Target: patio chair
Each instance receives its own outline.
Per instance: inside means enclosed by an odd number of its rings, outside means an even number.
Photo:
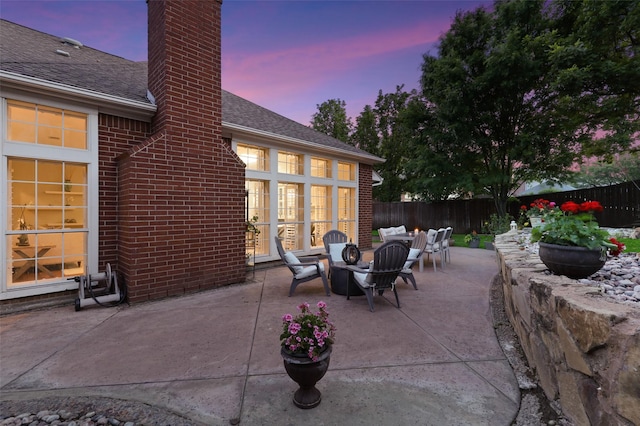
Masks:
[[[450,248],[449,241],[452,235],[453,231],[452,227],[450,225],[449,227],[445,228],[445,234],[442,241],[442,250],[444,257],[444,261],[450,263]]]
[[[412,242],[407,259],[399,275],[407,285],[409,280],[412,284],[416,291],[417,287],[415,279],[412,269],[413,265],[420,260],[424,253],[427,243],[427,234],[423,231],[421,231]]]
[[[293,275],[289,293],[290,298],[293,294],[295,289],[299,284],[319,278],[321,278],[324,286],[325,291],[327,296],[330,296],[330,291],[324,269],[324,263],[315,257],[309,257],[304,259],[304,261],[300,261],[292,252],[284,251],[281,240],[277,237],[274,238],[278,252],[284,264],[289,268]]]
[[[325,250],[327,254],[328,263],[329,267],[329,278],[331,273],[331,268],[335,262],[339,262],[343,260],[341,256],[342,252],[345,247],[348,240],[348,235],[338,230],[331,230],[324,234],[323,239]]]
[[[428,232],[427,245],[425,251],[427,254],[427,261],[433,253],[433,263],[434,271],[436,271],[436,261],[435,257],[436,253],[440,255],[441,265],[444,270],[444,259],[442,249],[442,242],[444,238],[446,231],[444,228],[441,228],[437,231],[431,229]],[[435,234],[432,232],[433,230]]]
[[[399,300],[397,290],[395,286],[395,281],[407,260],[409,249],[405,243],[398,241],[390,241],[383,244],[375,250],[372,261],[368,269],[362,269],[355,266],[348,266],[348,269],[352,271],[355,283],[362,289],[366,296],[371,312],[374,312],[373,292],[377,291],[379,295],[382,295],[386,289],[391,289],[394,293],[396,299],[397,307],[400,308]],[[347,292],[347,299],[350,298],[349,292]]]

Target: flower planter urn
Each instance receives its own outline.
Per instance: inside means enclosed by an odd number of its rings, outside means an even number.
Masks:
[[[296,406],[303,409],[308,409],[313,408],[319,405],[321,401],[321,392],[314,386],[325,374],[329,365],[332,350],[331,346],[327,346],[326,349],[319,354],[318,359],[314,361],[305,354],[292,353],[283,347],[281,351],[285,369],[290,378],[298,384],[299,388],[294,394],[293,401]]]
[[[533,216],[535,217],[530,217],[529,220],[531,224],[532,227],[538,227],[542,225],[542,219],[541,217],[537,217]]]
[[[599,249],[588,249],[584,247],[565,246],[540,242],[539,245],[539,257],[549,270],[559,275],[565,275],[570,278],[579,279],[588,277],[602,268],[606,261],[606,253]]]
[[[476,239],[472,240],[468,243],[470,248],[479,248],[480,242],[479,240],[474,240]]]

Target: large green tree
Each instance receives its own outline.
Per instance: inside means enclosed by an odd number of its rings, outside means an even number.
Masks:
[[[555,74],[554,88],[561,96],[558,107],[562,113],[574,116],[593,137],[586,140],[582,147],[584,156],[598,156],[611,163],[613,154],[636,148],[640,127],[640,4],[639,0],[610,0],[604,1],[582,0],[557,0],[550,5],[555,39],[549,50],[551,73]]]
[[[594,105],[593,100],[584,92],[594,81],[587,78],[575,87],[567,87],[561,71],[571,69],[558,56],[563,47],[575,40],[568,29],[563,33],[557,28],[566,16],[559,7],[544,9],[549,6],[544,0],[496,1],[493,12],[483,9],[457,14],[451,28],[441,39],[437,56],[425,55],[422,70],[420,103],[415,106],[411,115],[414,146],[413,158],[407,165],[410,176],[423,180],[439,176],[441,180],[446,179],[454,193],[488,194],[494,199],[499,216],[506,214],[506,203],[512,192],[525,181],[563,181],[568,178],[570,165],[581,158],[584,146],[589,146],[600,119],[587,120],[589,107]],[[610,107],[611,120],[619,124],[615,129],[619,136],[631,129],[628,114],[614,114]],[[413,189],[428,198],[445,195],[427,187],[423,191],[417,183]],[[567,6],[573,2],[565,2],[565,9],[574,11],[577,16],[562,24],[569,29],[583,13]],[[574,96],[585,96],[582,101],[569,105],[569,88]],[[599,85],[606,94],[607,85]],[[635,111],[630,105],[625,111]],[[599,11],[588,10],[597,16]],[[625,97],[618,104],[628,102]]]
[[[404,118],[407,107],[411,99],[416,95],[416,91],[407,92],[403,90],[404,84],[396,87],[396,92],[383,94],[380,89],[374,106],[366,105],[361,113],[355,120],[356,124],[350,138],[352,144],[370,153],[384,158],[386,162],[375,165],[375,170],[383,177],[382,185],[374,187],[373,198],[380,201],[400,201],[402,195],[407,189],[404,165],[406,162],[408,146],[410,142],[410,131]]]
[[[356,122],[354,131],[351,135],[351,140],[353,145],[374,155],[380,155],[380,137],[378,132],[376,115],[370,105],[366,105],[358,117],[356,117]]]
[[[330,99],[317,106],[318,111],[312,115],[311,126],[314,130],[321,132],[340,140],[344,142],[349,142],[349,135],[351,131],[351,120],[347,117],[346,108],[346,102],[339,99]]]

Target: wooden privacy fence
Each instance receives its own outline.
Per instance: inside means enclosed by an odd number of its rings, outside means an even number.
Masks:
[[[407,229],[425,229],[452,226],[455,233],[468,233],[474,230],[481,232],[483,223],[489,219],[491,215],[496,212],[493,200],[485,199],[456,200],[437,202],[373,202],[373,229],[404,224]],[[578,203],[591,200],[598,200],[604,208],[604,212],[596,214],[599,224],[604,227],[620,228],[640,226],[640,180],[610,186],[534,195],[521,196],[509,203],[508,211],[514,218],[518,217],[521,204],[529,206],[532,201],[538,198],[543,198],[555,202],[559,205],[568,200],[572,200]]]

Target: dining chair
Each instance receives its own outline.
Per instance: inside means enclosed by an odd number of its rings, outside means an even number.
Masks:
[[[417,286],[412,268],[414,264],[420,260],[423,255],[427,245],[427,234],[421,230],[412,242],[407,259],[399,275],[407,285],[410,280],[415,290],[417,290]]]
[[[445,263],[448,262],[450,263],[450,246],[449,242],[453,232],[453,228],[450,226],[444,229],[446,230],[445,234],[442,241],[442,249],[444,256]]]
[[[446,231],[444,228],[439,228],[433,235],[431,228],[428,233],[431,233],[432,239],[428,241],[425,251],[427,254],[427,261],[432,254],[433,258],[432,256],[434,271],[437,271],[436,264],[436,260],[435,255],[438,254],[440,255],[441,265],[444,270],[444,259],[442,249],[442,242],[444,238]]]

